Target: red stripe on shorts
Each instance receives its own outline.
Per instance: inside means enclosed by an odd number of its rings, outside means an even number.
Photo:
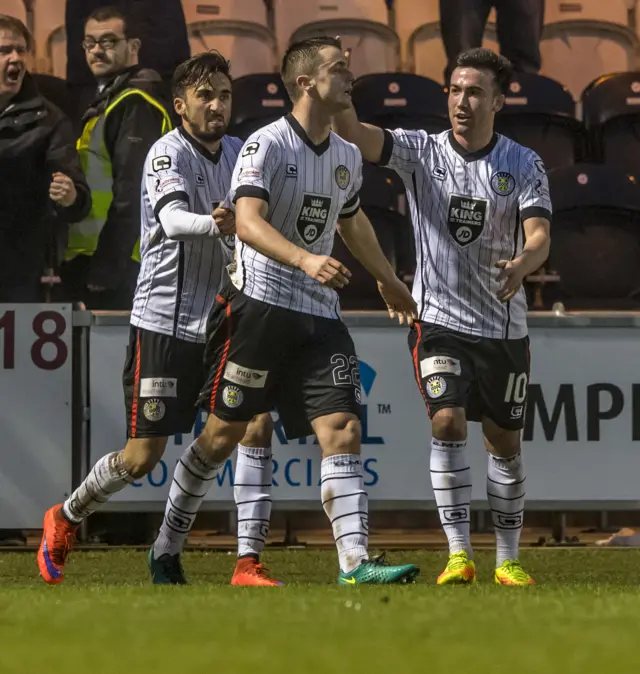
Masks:
[[[140,375],[141,360],[140,345],[140,331],[139,328],[136,332],[136,354],[133,390],[133,400],[131,414],[131,437],[135,439],[137,427],[137,419],[139,403]]]
[[[428,413],[430,415],[430,406],[422,384],[422,380],[420,375],[419,360],[419,348],[421,341],[422,331],[419,323],[414,323],[417,333],[417,337],[413,351],[413,358],[415,377],[420,392],[427,407]]]
[[[231,344],[231,305],[227,304],[225,311],[227,323],[227,336],[219,366],[217,370],[212,389],[210,404],[210,412],[213,412],[215,408],[215,402],[219,386],[228,357]]]

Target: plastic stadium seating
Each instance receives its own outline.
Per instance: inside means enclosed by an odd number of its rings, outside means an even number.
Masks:
[[[584,158],[585,134],[583,126],[575,117],[575,104],[570,93],[563,88],[561,84],[543,76],[521,73],[516,75],[502,111],[496,116],[496,128],[499,132],[536,151],[544,161],[548,169],[571,164]]]
[[[608,161],[624,167],[640,176],[640,72],[606,76],[598,79],[587,88],[583,94],[583,117],[589,133],[593,158],[597,161]]]
[[[292,105],[279,75],[273,74],[255,74],[242,77],[233,81],[233,105],[232,120],[229,131],[230,134],[245,139],[256,130],[278,119],[290,111]]]
[[[557,272],[561,279],[557,287],[561,299],[569,309],[640,309],[640,184],[616,165],[594,164],[578,164],[571,167],[559,168],[549,172],[550,190],[554,205],[553,230],[549,267]]]
[[[183,0],[183,7],[188,27],[189,39],[192,55],[215,48],[231,61],[232,75],[237,78],[248,74],[266,72],[276,72],[279,66],[279,59],[276,40],[274,35],[268,26],[266,8],[263,0],[230,0],[212,3]]]
[[[27,22],[26,8],[23,0],[0,0],[0,14],[8,15],[19,19],[26,24]]]
[[[439,82],[444,82],[444,73],[447,61],[441,34],[440,22],[418,26],[409,38],[406,49],[407,55],[406,59],[407,67],[411,72],[433,79]],[[482,46],[499,53],[499,49],[495,24],[489,22],[486,27]]]
[[[275,0],[276,31],[281,52],[293,41],[320,35],[340,35],[345,48],[349,47],[353,49],[351,66],[356,77],[373,72],[388,72],[398,70],[401,64],[401,54],[400,41],[395,32],[387,25],[388,18],[385,0],[335,0],[330,3],[317,0]]]
[[[436,133],[450,127],[447,109],[447,97],[441,85],[434,81],[420,76],[406,73],[368,75],[356,80],[353,90],[353,102],[361,121],[387,128],[423,129],[431,133]]]
[[[629,0],[581,0],[577,2],[568,2],[564,0],[546,0],[544,22],[548,24],[564,21],[580,21],[584,20],[595,21],[605,21],[627,26],[629,25]]]
[[[579,99],[586,86],[595,79],[603,75],[616,72],[627,72],[635,69],[636,55],[640,43],[636,34],[628,27],[610,22],[588,21],[568,21],[545,25],[541,42],[542,64],[541,73],[563,83],[571,92],[575,100]]]

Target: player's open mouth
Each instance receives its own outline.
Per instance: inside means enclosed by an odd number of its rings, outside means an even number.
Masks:
[[[455,118],[459,121],[469,121],[471,118],[471,116],[467,114],[461,113],[455,114]]]

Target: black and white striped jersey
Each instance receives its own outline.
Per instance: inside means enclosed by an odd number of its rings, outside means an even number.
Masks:
[[[434,135],[421,131],[398,130],[386,130],[381,163],[395,170],[403,180],[407,191],[416,243],[417,267],[412,294],[418,304],[421,320],[467,334],[500,339],[518,339],[527,334],[525,293],[523,289],[508,303],[501,303],[496,297],[499,287],[496,261],[517,257],[524,245],[523,221],[532,217],[544,217],[550,220],[552,210],[545,167],[537,153],[497,133],[488,146],[477,152],[467,153],[449,131]]]
[[[158,140],[151,149],[146,159],[142,184],[141,265],[130,322],[135,326],[193,342],[204,342],[207,318],[233,253],[236,237],[221,237],[203,236],[185,240],[169,239],[162,225],[161,211],[171,202],[180,201],[185,203],[189,212],[209,217],[215,207],[224,202],[230,188],[232,174],[242,143],[241,139],[224,136],[219,149],[214,155],[180,127]]]
[[[314,145],[293,115],[288,115],[251,135],[243,147],[233,175],[231,194],[234,203],[241,197],[259,197],[268,203],[267,221],[287,239],[315,254],[331,255],[338,218],[352,217],[359,209],[359,191],[362,179],[362,159],[358,148],[332,133],[322,144]],[[340,317],[338,294],[332,289],[324,286],[300,270],[277,262],[238,240],[236,244],[236,268],[231,277],[235,285],[252,298],[299,312],[332,318]]]

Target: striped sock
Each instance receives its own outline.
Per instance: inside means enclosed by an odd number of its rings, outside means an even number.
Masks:
[[[432,486],[439,513],[441,523],[449,543],[450,555],[463,551],[467,552],[471,557],[472,553],[470,537],[470,506],[472,489],[470,468],[466,453],[466,441],[453,442],[437,440],[433,437],[431,445],[430,469]]]
[[[338,552],[340,568],[345,573],[352,571],[364,560],[368,559],[368,496],[364,489],[364,484],[361,457],[355,454],[340,454],[325,458],[321,465],[321,495],[323,507],[331,523]]]
[[[157,559],[164,554],[174,555],[181,553],[201,505],[218,470],[222,464],[212,464],[200,450],[196,439],[186,450],[176,465],[163,520],[158,536],[154,544],[154,555]]]
[[[500,567],[504,561],[517,559],[519,554],[519,543],[523,525],[525,493],[525,478],[521,452],[510,458],[500,458],[489,454],[487,480],[487,493],[489,505],[492,511],[492,516],[496,537],[497,550],[496,567]]]
[[[119,451],[104,456],[98,460],[89,474],[82,483],[63,504],[63,513],[66,518],[73,523],[78,524],[108,501],[111,496],[120,491],[135,480],[126,469],[123,459],[123,452]]]
[[[271,448],[250,448],[238,444],[236,466],[234,482],[234,498],[236,503],[238,516],[238,557],[251,555],[258,557],[263,552],[268,534],[272,504],[271,492],[272,480],[272,459]]]

